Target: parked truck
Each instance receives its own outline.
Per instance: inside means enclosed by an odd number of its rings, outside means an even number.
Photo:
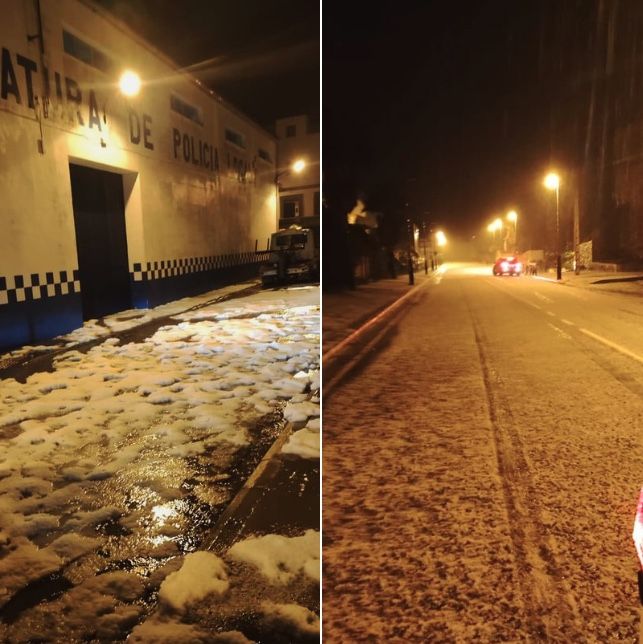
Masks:
[[[319,279],[319,245],[317,237],[313,229],[293,225],[286,229],[279,230],[271,235],[268,261],[263,264],[260,270],[262,286],[280,285],[297,282],[315,281]]]

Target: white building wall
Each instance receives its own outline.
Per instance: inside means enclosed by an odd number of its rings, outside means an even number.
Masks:
[[[308,132],[308,116],[301,115],[280,119],[276,123],[276,133],[278,141],[278,170],[280,174],[279,185],[279,192],[280,198],[301,195],[303,208],[300,217],[307,219],[320,216],[315,214],[315,200],[320,198],[320,136],[318,132]],[[295,173],[290,170],[291,165],[298,159],[304,160],[306,164],[304,170],[300,173]],[[294,136],[289,136],[289,131],[294,132]]]
[[[275,165],[258,158],[259,147],[276,160],[276,145],[273,137],[175,68],[171,62],[106,13],[82,0],[40,0],[45,53],[41,56],[39,40],[27,38],[38,33],[36,3],[31,0],[4,0],[0,30],[0,228],[0,347],[29,339],[6,326],[34,314],[33,310],[18,311],[18,304],[29,299],[13,276],[40,275],[40,285],[47,283],[46,273],[78,270],[69,164],[74,162],[123,175],[128,259],[137,304],[153,304],[189,290],[193,274],[229,269],[254,263],[255,239],[261,246],[276,226]],[[116,63],[113,73],[107,74],[64,52],[63,28],[110,57]],[[137,71],[144,83],[138,96],[126,99],[117,89],[118,72],[127,68]],[[172,93],[199,110],[203,124],[199,125],[169,107]],[[45,333],[29,331],[33,339],[78,322],[78,302],[69,304],[66,319]],[[226,142],[226,127],[242,135],[245,148]],[[31,297],[43,300],[38,315],[46,317],[44,292]],[[174,273],[160,271],[161,261],[177,269]],[[182,269],[198,259],[201,270]]]

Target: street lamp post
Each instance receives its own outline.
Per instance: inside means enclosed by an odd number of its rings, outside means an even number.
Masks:
[[[502,229],[502,221],[500,218],[496,218],[487,228],[488,231],[493,233],[493,238],[494,252],[495,254],[498,250],[496,238],[496,233]]]
[[[408,269],[409,285],[414,285],[414,275],[412,259],[413,234],[411,220],[407,219],[408,248]]]
[[[562,262],[560,244],[560,233],[559,210],[559,198],[560,176],[553,172],[550,172],[545,178],[544,183],[545,187],[550,190],[555,190],[556,198],[556,238],[557,270],[557,280],[562,280]]]
[[[446,246],[447,242],[447,239],[445,233],[441,230],[437,230],[435,234],[435,238],[436,244],[438,248],[442,248]],[[438,261],[436,256],[436,264],[440,263]]]
[[[427,250],[426,244],[427,238],[426,240],[427,235],[426,228],[426,222],[422,222],[423,238],[423,245],[424,261],[424,265],[425,275],[429,274],[428,273],[428,269]]]
[[[306,162],[300,158],[294,161],[287,167],[282,170],[275,173],[276,208],[278,213],[277,218],[277,227],[279,227],[279,221],[281,218],[281,208],[280,197],[279,195],[281,190],[280,179],[283,175],[290,174],[300,174],[306,167]]]
[[[107,135],[102,133],[104,128],[107,131],[108,126],[107,107],[111,100],[119,95],[126,98],[133,98],[139,94],[141,87],[141,80],[139,75],[135,72],[131,70],[125,70],[119,78],[118,85],[118,92],[114,91],[109,93],[102,107],[102,115],[103,127],[98,126],[101,133],[100,141],[101,147],[107,147]]]
[[[517,249],[517,223],[518,215],[515,210],[510,210],[506,216],[507,220],[513,223],[513,239],[514,251],[518,250]]]

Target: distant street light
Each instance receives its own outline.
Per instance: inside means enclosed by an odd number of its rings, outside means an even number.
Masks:
[[[305,168],[307,164],[303,159],[299,158],[292,163],[284,169],[276,173],[276,178],[275,180],[277,184],[280,177],[286,174],[291,173],[300,174]]]
[[[556,196],[556,243],[557,265],[557,280],[562,280],[562,262],[560,246],[560,234],[559,211],[559,195],[560,179],[559,175],[554,172],[550,172],[545,176],[544,183],[545,187],[550,190],[555,190]]]
[[[514,246],[514,250],[516,250],[517,242],[517,223],[518,215],[515,210],[510,210],[506,216],[507,220],[513,223],[513,228],[514,236],[513,234],[514,240],[513,238]]]
[[[447,240],[446,236],[444,232],[440,230],[438,230],[435,234],[436,238],[436,242],[439,247],[443,247],[447,245]]]

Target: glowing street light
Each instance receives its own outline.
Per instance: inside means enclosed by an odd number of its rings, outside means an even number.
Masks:
[[[444,232],[440,230],[438,230],[435,234],[436,242],[438,247],[442,247],[446,246],[447,242],[447,240],[446,236]]]
[[[544,180],[544,184],[547,189],[552,190],[558,190],[560,185],[560,179],[559,175],[554,172],[549,172],[546,176]]]
[[[119,80],[119,88],[122,94],[129,97],[135,96],[139,93],[141,86],[141,81],[139,75],[130,70],[126,70],[121,76]]]
[[[302,172],[305,168],[306,166],[306,162],[302,159],[297,159],[292,165],[291,167],[293,172],[297,173],[298,174]]]
[[[559,228],[560,230],[559,217],[559,189],[561,181],[559,175],[554,172],[550,172],[545,176],[544,183],[545,187],[549,190],[554,190],[556,194],[556,242],[557,264],[557,280],[562,280],[562,263],[560,247],[560,235]]]

